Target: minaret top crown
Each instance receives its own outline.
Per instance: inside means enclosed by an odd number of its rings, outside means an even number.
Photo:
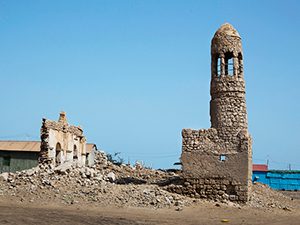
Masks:
[[[235,28],[230,24],[229,23],[225,23],[216,31],[212,40],[211,45],[211,53],[214,54],[225,54],[229,52],[233,53],[235,55],[242,52],[241,38],[239,34]]]
[[[214,35],[214,39],[217,38],[225,38],[227,36],[237,37],[240,38],[240,36],[236,29],[230,24],[228,23],[223,24],[217,31],[216,31]]]

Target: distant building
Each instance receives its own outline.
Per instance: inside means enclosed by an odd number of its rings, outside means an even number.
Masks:
[[[0,141],[0,173],[5,172],[14,172],[32,168],[38,165],[38,160],[40,151],[41,141]],[[88,166],[92,166],[94,159],[94,151],[97,150],[97,145],[90,143],[86,145],[86,160],[85,164]]]
[[[268,170],[268,165],[262,164],[253,164],[252,167],[252,171],[259,172],[267,172]]]
[[[293,191],[300,190],[300,170],[269,170],[267,165],[261,164],[253,164],[253,182],[259,182],[265,184],[266,184],[272,188],[278,190],[286,190]]]
[[[13,172],[31,168],[37,166],[38,164],[38,157],[40,149],[40,142],[38,141],[0,141],[0,172]]]

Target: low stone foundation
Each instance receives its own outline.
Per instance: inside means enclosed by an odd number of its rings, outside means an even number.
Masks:
[[[210,199],[215,200],[226,200],[242,202],[247,201],[251,183],[251,136],[245,131],[241,131],[234,137],[234,141],[231,142],[222,140],[218,134],[218,130],[211,128],[207,130],[203,129],[199,130],[183,129],[182,134],[183,140],[181,160],[183,168],[183,180],[181,190],[171,190],[193,197]]]
[[[248,199],[248,187],[238,182],[227,180],[229,179],[218,177],[220,178],[216,178],[206,179],[184,179],[181,185],[169,185],[167,189],[171,192],[189,196],[193,198],[201,198],[211,200],[222,201],[226,200],[238,202],[246,202]]]

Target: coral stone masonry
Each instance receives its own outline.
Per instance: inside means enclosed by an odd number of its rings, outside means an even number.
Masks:
[[[66,118],[66,115],[63,111],[60,115],[58,122],[45,119],[43,119],[41,130],[41,149],[39,157],[39,163],[48,163],[56,166],[68,161],[76,161],[80,165],[86,165],[86,139],[83,135],[83,131],[80,127],[76,126],[69,125]]]
[[[229,24],[223,24],[216,32],[211,42],[211,87],[210,92],[211,96],[210,107],[211,128],[198,130],[182,129],[182,151],[181,160],[185,185],[188,190],[189,194],[203,198],[244,202],[249,200],[249,193],[251,188],[252,166],[252,143],[250,135],[248,131],[247,116],[245,94],[245,85],[243,69],[243,56],[241,40],[239,33]]]

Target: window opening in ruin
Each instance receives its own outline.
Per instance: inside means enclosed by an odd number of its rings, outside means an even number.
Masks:
[[[224,155],[220,155],[220,161],[222,161],[222,162],[226,160],[226,156]]]
[[[11,157],[9,156],[4,156],[3,159],[3,166],[10,166],[11,161]]]
[[[78,146],[74,145],[73,152],[73,159],[78,159],[78,154],[77,147]]]
[[[217,59],[217,76],[220,77],[221,75],[221,59],[219,56]]]
[[[230,51],[229,53],[226,53],[225,56],[225,75],[228,75],[233,76],[234,72],[234,68],[233,55]]]
[[[57,143],[56,146],[56,152],[55,159],[56,165],[60,164],[61,162],[61,156],[62,152],[61,154],[62,151],[60,143]]]

